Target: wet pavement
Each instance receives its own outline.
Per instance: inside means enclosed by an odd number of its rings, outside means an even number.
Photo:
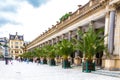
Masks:
[[[81,67],[77,67],[76,69],[76,67],[68,69],[64,69],[60,67],[62,66],[52,66],[40,64],[32,63],[20,62],[16,61],[12,61],[12,65],[9,61],[9,64],[7,65],[6,66],[4,61],[0,61],[0,80],[120,80],[120,78],[119,77],[107,76],[103,74],[103,75],[98,74],[94,72],[90,73],[88,73],[82,72]]]

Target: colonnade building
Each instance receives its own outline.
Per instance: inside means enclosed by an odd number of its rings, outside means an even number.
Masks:
[[[76,32],[77,32],[78,29],[82,29],[83,31],[87,31],[89,24],[93,25],[96,30],[103,28],[104,30],[104,35],[108,34],[109,35],[105,38],[104,43],[108,45],[108,49],[109,53],[111,56],[111,58],[106,58],[103,52],[103,55],[97,55],[97,58],[100,58],[101,60],[100,62],[98,61],[101,67],[103,67],[107,69],[114,70],[120,70],[120,0],[90,0],[88,3],[82,6],[79,6],[79,7],[75,12],[71,13],[68,19],[59,22],[57,21],[56,25],[52,25],[52,28],[50,28],[42,34],[38,36],[38,37],[28,44],[27,49],[29,52],[37,47],[41,47],[47,44],[54,44],[63,39],[70,39],[74,37],[75,38],[79,39],[79,38]],[[77,53],[74,55],[78,54],[79,55],[81,53]],[[82,58],[81,55],[80,57]]]

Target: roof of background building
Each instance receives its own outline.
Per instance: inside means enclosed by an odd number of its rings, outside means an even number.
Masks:
[[[8,40],[6,37],[0,37],[0,43],[4,43],[9,41]]]
[[[9,40],[24,40],[24,39],[23,35],[18,35],[16,31],[16,35],[11,35],[10,33],[9,38]]]

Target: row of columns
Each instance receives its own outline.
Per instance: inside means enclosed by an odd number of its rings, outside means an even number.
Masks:
[[[62,40],[62,39],[66,39],[71,40],[72,37],[77,36],[79,36],[77,34],[77,29],[75,30],[74,31],[76,31],[76,34],[73,34],[73,31],[71,31],[69,31],[69,32],[56,37],[57,38],[52,38],[52,39],[45,42],[41,44],[40,43],[40,47],[41,47],[47,44],[51,44],[52,45]]]
[[[52,45],[55,44],[63,39],[66,39],[71,40],[73,37],[77,39],[78,41],[80,38],[81,37],[77,34],[77,30],[78,31],[81,29],[87,28],[85,27],[79,26],[81,27],[76,28],[78,29],[71,30],[67,33],[63,34],[59,36],[56,36],[56,38],[52,38],[52,39],[45,42],[41,44],[40,43],[40,47],[44,46],[48,44]],[[77,57],[80,53],[78,49],[75,53],[75,57]],[[93,25],[94,23],[94,21],[91,21],[89,24],[89,25]]]
[[[115,9],[110,10],[112,11],[106,13],[105,20],[105,34],[104,32],[105,35],[108,34],[108,36],[109,37],[105,38],[105,44],[108,44],[108,51],[111,55],[113,53],[114,45],[114,35],[115,21]],[[47,44],[51,44],[52,45],[62,40],[62,39],[66,39],[71,40],[72,37],[74,37],[79,40],[80,38],[77,33],[78,29],[79,31],[81,27],[78,27],[76,30],[72,30],[67,33],[63,34],[59,36],[56,36],[56,38],[54,38],[43,43],[38,46],[41,47]],[[93,25],[94,25],[94,21],[92,21],[88,24]],[[75,55],[77,56],[79,52],[78,50],[77,53]],[[108,8],[107,6],[106,8]],[[84,28],[83,26],[82,28]],[[74,32],[75,31],[75,34]]]

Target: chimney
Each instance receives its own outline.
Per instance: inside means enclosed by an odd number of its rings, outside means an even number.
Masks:
[[[17,31],[16,34],[17,35],[18,35]]]

